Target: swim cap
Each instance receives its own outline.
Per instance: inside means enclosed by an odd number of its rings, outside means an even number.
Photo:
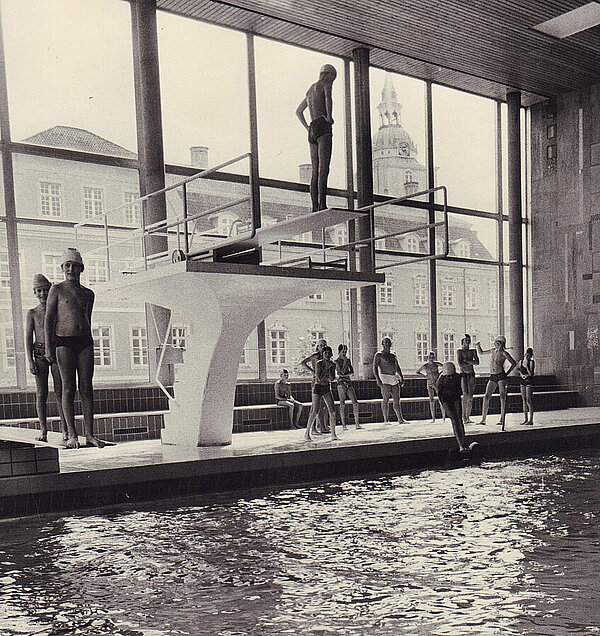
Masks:
[[[33,288],[45,286],[50,287],[51,283],[43,274],[39,273],[33,276]]]
[[[500,335],[495,338],[495,341],[499,341],[506,345],[506,340],[505,336]]]
[[[81,255],[78,249],[74,248],[67,248],[64,252],[62,258],[61,265],[68,261],[76,262],[83,266],[83,260]]]
[[[329,64],[325,64],[320,68],[320,73],[324,73],[325,72],[332,73],[336,78],[337,76],[337,71],[336,69],[333,65]]]

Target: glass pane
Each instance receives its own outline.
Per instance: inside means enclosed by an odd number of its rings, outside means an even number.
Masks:
[[[373,140],[373,164],[374,192],[381,195],[404,196],[427,188],[427,159],[425,129],[425,112],[424,85],[422,81],[372,68],[370,72],[371,104]]]
[[[6,228],[5,222],[0,222],[0,229],[0,345],[0,387],[11,387],[16,385],[16,350],[13,329],[13,323],[11,303],[11,282],[8,267],[8,250]],[[3,218],[5,213],[2,187],[2,195],[0,199],[0,214]]]
[[[191,165],[200,168],[217,165],[250,151],[249,130],[246,39],[245,34],[159,11],[157,20],[158,25],[165,162],[183,165]],[[248,174],[248,162],[243,162],[226,169],[231,172]]]
[[[27,155],[14,155],[14,165],[17,212],[19,219],[18,230],[24,310],[33,307],[36,303],[31,291],[31,282],[35,274],[42,273],[53,283],[63,280],[61,257],[65,248],[75,246],[81,251],[85,264],[81,279],[82,284],[93,289],[107,280],[127,275],[143,264],[140,239],[131,240],[132,231],[139,226],[139,209],[134,202],[138,195],[138,171]],[[117,306],[98,295],[95,303],[91,326],[98,331],[96,358],[97,364],[96,383],[148,379],[146,321],[143,304],[131,303]],[[86,218],[86,214],[108,212],[110,243],[126,242],[112,246],[107,255],[105,232],[102,220]],[[86,225],[79,227],[76,234],[73,225],[85,221]]]
[[[386,284],[378,286],[378,345],[384,337],[389,337],[393,344],[392,348],[396,354],[404,374],[414,374],[424,361],[432,345],[429,329],[429,319],[430,305],[428,263],[410,263],[381,271],[386,275]]]
[[[497,222],[493,219],[464,215],[448,214],[449,238],[448,252],[449,256],[482,260],[497,260]],[[444,236],[444,226],[436,227],[436,236],[441,240]],[[439,212],[435,214],[437,221],[443,221],[443,214]],[[437,246],[443,248],[443,241]]]
[[[490,100],[440,86],[433,85],[433,93],[434,157],[436,169],[436,184],[448,186],[448,202],[450,206],[471,208],[494,212],[496,207],[495,142],[495,102]]]
[[[261,176],[296,182],[305,180],[299,176],[299,170],[303,170],[302,166],[310,163],[310,151],[306,131],[296,117],[296,109],[304,98],[309,87],[319,79],[319,71],[324,64],[331,64],[337,69],[337,77],[332,86],[333,112],[333,146],[328,183],[329,187],[345,188],[344,101],[344,67],[341,59],[256,37],[255,44],[260,171]],[[311,118],[305,110],[306,117],[309,122]]]
[[[134,156],[130,149],[136,149],[136,132],[130,14],[129,4],[114,0],[2,0],[10,113],[13,140],[29,143],[125,157]]]
[[[498,330],[498,267],[473,264],[459,264],[443,261],[438,263],[437,274],[438,298],[438,353],[442,361],[456,361],[456,352],[460,346],[460,342],[465,333],[470,333],[473,342],[479,341],[484,349],[489,349]],[[487,372],[488,368],[483,364],[478,371]]]
[[[347,222],[336,225],[325,228],[324,233],[320,231],[306,231],[290,237],[277,244],[263,248],[263,258],[265,262],[272,263],[298,258],[298,266],[304,267],[308,265],[309,256],[313,263],[336,261],[340,267],[346,266],[348,255],[347,251],[332,249],[336,245],[346,245],[349,241]],[[275,225],[309,213],[310,209],[306,207],[307,193],[265,187],[261,187],[261,205],[263,226]],[[345,198],[330,196],[328,200],[329,204],[334,207],[347,208],[347,202]],[[293,245],[299,242],[303,245]],[[325,243],[325,252],[322,251]]]
[[[428,230],[425,226],[428,222],[428,211],[398,205],[386,205],[375,208],[375,236],[387,237],[377,240],[376,249],[399,251],[413,253],[417,256],[429,254]],[[384,263],[385,258],[382,256],[378,258],[378,266]]]

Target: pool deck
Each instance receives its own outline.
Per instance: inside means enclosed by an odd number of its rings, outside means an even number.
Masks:
[[[316,436],[311,443],[303,442],[303,430],[234,434],[231,446],[191,448],[161,444],[158,440],[127,442],[103,448],[61,449],[59,453],[60,473],[0,478],[0,518],[61,512],[178,497],[203,493],[229,491],[397,471],[460,465],[449,419],[446,423],[418,420],[405,424],[366,423],[361,430],[338,428],[339,441],[329,441],[329,435]],[[600,445],[600,408],[572,408],[536,413],[534,426],[521,426],[522,414],[509,413],[504,433],[497,424],[498,415],[491,415],[486,426],[471,424],[466,427],[468,442],[479,441],[486,459],[507,458]],[[36,431],[25,431],[34,439]]]

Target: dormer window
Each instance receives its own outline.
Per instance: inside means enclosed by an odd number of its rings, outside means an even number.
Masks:
[[[404,183],[410,183],[414,181],[413,174],[414,173],[410,170],[406,170],[404,174]]]
[[[416,235],[412,234],[406,237],[404,241],[404,247],[405,251],[411,252],[415,253],[419,251],[419,239]]]
[[[466,240],[461,240],[456,243],[455,250],[456,255],[462,258],[471,258],[470,246],[471,248],[470,243]]]

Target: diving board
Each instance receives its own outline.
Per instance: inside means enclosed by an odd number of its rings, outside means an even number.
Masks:
[[[133,300],[163,306],[177,312],[190,327],[186,337],[186,350],[168,413],[164,415],[165,427],[162,432],[162,443],[192,446],[230,445],[232,439],[234,398],[239,362],[247,338],[257,325],[273,312],[299,299],[323,290],[338,290],[381,283],[386,279],[381,274],[247,264],[191,260],[160,266],[94,287],[97,298],[114,302]]]
[[[365,212],[359,212],[341,208],[330,208],[281,221],[269,226],[259,228],[245,236],[243,234],[226,239],[193,254],[195,255],[227,247],[238,246],[242,249],[256,249],[280,241],[287,240],[307,232],[320,232],[326,228],[350,221],[355,221],[365,217]]]

